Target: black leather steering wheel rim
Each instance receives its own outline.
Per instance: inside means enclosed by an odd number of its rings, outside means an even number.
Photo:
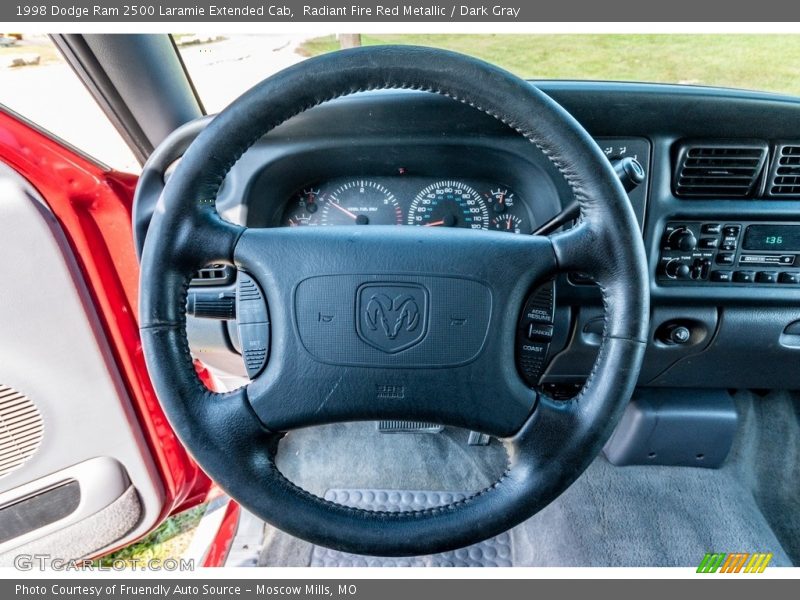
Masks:
[[[318,544],[355,553],[398,556],[427,554],[460,547],[491,537],[527,519],[564,491],[598,454],[631,396],[645,351],[649,306],[646,263],[641,234],[623,188],[596,143],[566,111],[535,87],[492,65],[451,52],[409,46],[352,49],[307,60],[260,83],[219,114],[189,147],[164,190],[150,226],[143,251],[140,296],[140,330],[149,373],[172,426],[196,460],[219,485],[250,511],[289,533]],[[547,237],[411,231],[423,229],[406,227],[390,232],[374,228],[331,228],[327,231],[248,230],[221,220],[213,205],[223,177],[247,148],[280,123],[322,102],[357,92],[391,88],[416,89],[444,95],[495,116],[539,147],[565,177],[581,207],[581,219],[573,229]],[[503,360],[509,355],[499,341],[490,339],[468,360],[443,370],[442,364],[366,364],[329,365],[318,356],[304,356],[316,384],[340,372],[335,387],[325,380],[324,396],[296,415],[289,390],[303,386],[284,359],[283,347],[298,347],[296,288],[314,276],[289,278],[276,263],[302,248],[318,255],[321,273],[353,276],[368,281],[382,281],[378,264],[389,264],[389,277],[408,286],[483,285],[491,296],[489,319],[503,338],[515,321],[525,289],[559,271],[579,270],[591,274],[601,289],[605,311],[605,326],[597,361],[581,393],[571,401],[559,402],[525,391],[506,367],[503,390],[515,398],[504,407],[513,417],[492,416],[481,393],[480,369],[491,349]],[[455,504],[422,511],[398,513],[370,512],[333,504],[296,487],[277,470],[274,460],[282,430],[352,417],[368,419],[415,408],[413,397],[391,406],[349,400],[348,391],[361,389],[356,382],[375,373],[403,376],[406,372],[426,382],[445,381],[448,373],[469,374],[471,386],[453,383],[453,403],[418,398],[419,413],[405,418],[438,418],[445,424],[474,427],[504,437],[509,451],[509,468],[495,484]],[[276,314],[271,366],[248,387],[226,394],[211,393],[196,379],[185,331],[185,300],[191,273],[211,262],[233,263],[258,280]],[[427,257],[434,251],[454,254],[461,269],[455,280]],[[420,252],[419,260],[426,270],[419,277],[407,267],[404,256]],[[489,266],[503,264],[506,284],[491,278]],[[370,265],[362,276],[357,261]],[[382,254],[390,243],[394,252]]]

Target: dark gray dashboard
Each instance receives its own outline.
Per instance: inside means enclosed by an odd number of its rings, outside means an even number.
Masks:
[[[629,195],[643,231],[651,273],[652,318],[650,342],[640,385],[694,387],[800,388],[800,288],[777,273],[774,281],[756,281],[758,272],[773,270],[772,266],[753,269],[753,281],[732,281],[739,264],[731,266],[731,281],[710,281],[712,268],[704,270],[699,248],[671,248],[665,237],[671,226],[689,224],[694,238],[709,237],[698,228],[705,224],[785,225],[800,221],[800,186],[795,193],[790,178],[784,187],[788,194],[772,195],[779,167],[793,168],[792,140],[800,140],[800,101],[796,99],[765,94],[683,86],[541,81],[538,85],[580,120],[610,157],[636,156],[648,172],[645,182]],[[226,179],[218,199],[219,211],[229,219],[253,227],[283,226],[305,190],[329,186],[328,194],[349,181],[375,181],[402,199],[400,220],[408,224],[410,203],[426,183],[458,180],[483,193],[501,187],[514,192],[527,231],[549,219],[573,200],[567,185],[540,150],[491,117],[445,98],[416,92],[373,92],[338,100],[301,114],[264,137],[240,159]],[[600,297],[594,286],[577,276],[556,281],[556,330],[542,382],[552,386],[579,384],[589,372],[599,344],[602,321]],[[721,187],[700,195],[686,196],[675,184],[676,172],[689,139],[701,148],[737,148],[744,145],[763,147],[766,152],[746,190],[727,188],[728,180],[711,182]],[[212,362],[237,345],[231,326],[218,322],[199,324],[190,319],[193,348]],[[155,201],[152,187],[137,199],[136,220],[146,223]],[[711,163],[711,175],[734,176],[736,163]],[[665,253],[689,265],[669,267],[682,277],[666,277]],[[218,364],[230,370],[236,361],[224,360]],[[800,248],[783,250],[782,254],[795,256]],[[793,258],[788,271],[800,270]]]

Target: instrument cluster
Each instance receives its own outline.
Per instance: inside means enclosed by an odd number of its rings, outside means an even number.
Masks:
[[[438,227],[456,227],[483,230],[495,230],[513,233],[531,233],[534,226],[529,207],[509,186],[483,180],[459,179],[436,179],[419,177],[398,176],[367,178],[338,178],[305,187],[292,195],[282,216],[281,226],[407,225]]]

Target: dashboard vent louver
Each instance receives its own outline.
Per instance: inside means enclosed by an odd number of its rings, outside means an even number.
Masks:
[[[751,197],[756,190],[768,153],[767,142],[715,142],[686,142],[679,148],[674,183],[676,195],[682,197],[705,197],[732,198]]]
[[[767,191],[770,197],[800,197],[800,144],[784,144],[776,146]]]

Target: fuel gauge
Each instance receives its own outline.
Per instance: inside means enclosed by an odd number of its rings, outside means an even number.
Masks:
[[[490,224],[491,229],[501,231],[505,231],[520,234],[523,230],[523,220],[517,216],[509,213],[505,213],[494,217],[491,219]]]
[[[308,188],[297,193],[287,207],[282,224],[286,226],[301,226],[316,225],[318,220],[316,214],[319,208],[320,190],[313,188]]]

